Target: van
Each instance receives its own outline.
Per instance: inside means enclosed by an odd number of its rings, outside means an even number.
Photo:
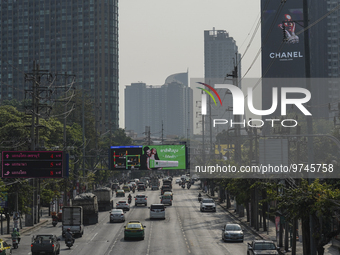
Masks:
[[[150,219],[165,219],[165,208],[167,208],[163,205],[165,204],[153,204],[149,207],[150,211]]]

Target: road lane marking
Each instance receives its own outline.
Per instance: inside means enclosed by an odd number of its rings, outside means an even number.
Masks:
[[[153,224],[153,222],[151,222],[150,230],[149,234],[149,238],[148,243],[147,251],[146,255],[149,255],[151,243],[151,236]]]
[[[90,239],[90,242],[93,240],[98,233],[94,233],[96,234]]]
[[[113,241],[112,245],[110,249],[106,254],[110,254],[112,251],[114,247],[117,242],[120,235],[120,232],[122,232],[122,228],[121,230],[117,232],[117,238],[116,236],[114,243]]]

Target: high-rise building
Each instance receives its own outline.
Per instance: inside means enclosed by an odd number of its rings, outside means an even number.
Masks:
[[[224,30],[217,30],[213,29],[204,31],[204,67],[205,73],[204,75],[205,83],[214,87],[214,84],[223,84],[227,83],[236,85],[236,78],[240,79],[241,69],[240,60],[241,56],[238,52],[238,47],[233,37],[230,37],[228,32]],[[205,119],[205,137],[210,131],[210,127],[212,127],[212,119],[226,119],[230,121],[233,117],[231,109],[233,100],[231,94],[227,94],[225,89],[216,89],[221,98],[222,102],[222,106],[218,104],[216,106],[211,100],[207,112],[207,116]],[[216,128],[212,128],[212,139],[215,139],[216,135],[224,129],[227,130],[230,126],[218,126]],[[235,70],[235,66],[237,66],[237,76],[233,71]],[[238,87],[242,87],[239,83]]]
[[[97,119],[98,129],[102,131],[111,128],[118,128],[119,117],[118,98],[118,0],[86,0],[80,1],[58,0],[9,0],[0,2],[0,52],[1,57],[0,62],[0,101],[15,99],[20,100],[24,99],[24,91],[29,87],[25,87],[24,74],[32,71],[34,61],[39,64],[40,69],[47,70],[52,74],[63,73],[76,75],[76,88],[81,90],[91,97],[94,104],[95,115]]]
[[[268,1],[262,0],[262,68],[262,109],[269,109],[272,104],[272,87],[305,87],[306,81],[292,78],[306,78],[306,62],[304,38],[304,30],[307,26],[303,21],[304,17],[303,12],[303,0],[282,2],[279,6],[275,0]],[[339,51],[339,29],[338,25],[339,19],[339,11],[336,7],[340,4],[340,0],[325,0],[321,1],[313,1],[308,4],[308,10],[309,22],[308,26],[310,57],[309,63],[311,82],[311,107],[310,111],[315,119],[324,119],[328,120],[331,114],[339,115],[336,111],[329,112],[329,103],[334,103],[331,108],[337,107],[340,98],[339,81],[333,78],[338,78],[340,74],[339,69],[340,58]],[[289,107],[291,108],[286,112],[296,113],[301,113],[298,109]],[[280,116],[280,105],[277,109],[271,116]],[[298,98],[302,95],[295,95],[291,93],[290,98]]]
[[[146,132],[146,127],[150,127],[151,136],[161,137],[165,138],[169,136],[174,136],[186,138],[191,136],[193,132],[192,126],[193,120],[192,116],[193,112],[193,102],[192,89],[188,87],[188,73],[177,73],[179,74],[170,75],[166,80],[164,85],[160,86],[147,85],[144,83],[133,83],[125,88],[125,130],[132,130],[137,133],[139,137],[143,136],[147,136]]]

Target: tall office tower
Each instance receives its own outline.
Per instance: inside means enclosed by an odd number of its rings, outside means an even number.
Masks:
[[[339,32],[340,12],[338,8],[337,8],[340,3],[340,0],[328,0],[326,1],[318,1],[318,17],[322,16],[326,13],[331,12],[331,14],[327,16],[327,19],[325,19],[320,22],[323,28],[327,27],[327,29],[323,29],[323,33],[321,39],[320,37],[318,41],[324,45],[323,55],[326,59],[327,63],[322,69],[327,69],[328,77],[329,78],[328,95],[329,99],[327,103],[330,103],[330,110],[329,115],[331,120],[339,116],[340,109],[338,109],[338,104],[340,101],[340,83],[339,79],[340,75],[340,55],[339,50],[340,36]],[[323,11],[320,14],[320,9]],[[334,7],[336,10],[334,11]]]
[[[97,128],[101,131],[118,128],[119,115],[118,100],[118,0],[85,0],[81,1],[59,0],[9,0],[0,2],[0,32],[1,36],[0,43],[1,58],[0,67],[1,74],[0,79],[0,101],[15,99],[20,100],[24,99],[24,90],[28,88],[24,80],[24,73],[32,72],[34,60],[39,64],[39,69],[48,70],[51,74],[64,73],[76,75],[76,88],[81,90],[92,98],[94,112],[97,119]]]
[[[234,84],[237,82],[232,77],[235,65],[237,65],[238,69],[237,75],[240,80],[241,69],[240,60],[241,56],[238,52],[238,48],[234,39],[224,30],[217,30],[213,29],[204,31],[204,59],[205,75],[204,73],[205,83],[214,87],[214,84]],[[215,105],[211,99],[209,106],[207,109],[207,115],[205,119],[205,136],[210,135],[210,127],[212,127],[212,119],[226,119],[230,122],[233,118],[231,110],[233,100],[231,94],[227,94],[225,89],[218,89],[217,91],[221,98],[222,102],[222,106],[219,104]],[[216,128],[212,128],[211,136],[214,141],[216,135],[224,129],[227,130],[230,126],[230,124],[226,125],[217,125]],[[241,88],[240,84],[237,85]]]
[[[151,136],[163,137],[172,136],[176,136],[185,138],[190,137],[193,132],[192,126],[193,120],[193,100],[192,89],[188,87],[188,73],[177,73],[179,74],[170,75],[166,80],[164,85],[160,86],[151,86],[144,83],[133,83],[125,88],[125,130],[132,130],[137,133],[139,137],[146,136],[145,131],[146,126],[150,127]]]

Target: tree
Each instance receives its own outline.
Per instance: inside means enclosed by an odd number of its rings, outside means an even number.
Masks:
[[[324,245],[328,244],[334,236],[340,234],[340,229],[334,230],[331,229],[332,219],[337,211],[339,210],[340,200],[340,189],[334,189],[333,186],[323,182],[322,185],[318,179],[309,185],[307,180],[302,180],[300,187],[294,188],[284,188],[284,193],[277,196],[278,205],[278,209],[282,211],[287,219],[294,220],[300,218],[304,220],[308,219],[310,215],[313,217],[315,224],[314,230],[311,231],[316,243],[316,248],[319,255],[324,255]]]

